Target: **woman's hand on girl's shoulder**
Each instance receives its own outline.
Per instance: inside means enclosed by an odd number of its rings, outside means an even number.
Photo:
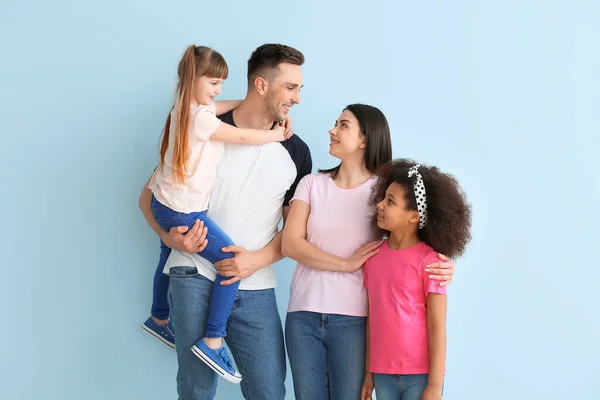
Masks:
[[[345,260],[343,272],[354,272],[363,267],[364,263],[371,257],[379,252],[382,241],[374,241],[367,244],[363,246],[358,250],[349,258]]]

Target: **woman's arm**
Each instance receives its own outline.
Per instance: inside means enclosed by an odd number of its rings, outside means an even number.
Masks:
[[[427,298],[427,325],[429,349],[430,365],[429,377],[427,390],[441,394],[444,379],[446,358],[446,326],[447,304],[447,295],[435,293],[428,293]]]
[[[239,107],[242,102],[242,100],[222,100],[218,101],[215,101],[216,113],[216,115],[221,115]]]
[[[377,252],[380,242],[376,242],[370,243],[364,246],[351,257],[346,259],[321,251],[311,244],[306,240],[307,232],[306,230],[308,218],[310,213],[310,205],[303,201],[297,200],[292,202],[289,215],[283,231],[281,250],[282,255],[293,259],[308,267],[324,271],[353,272],[359,269],[363,265],[366,260]],[[339,240],[343,238],[332,238],[332,240]]]

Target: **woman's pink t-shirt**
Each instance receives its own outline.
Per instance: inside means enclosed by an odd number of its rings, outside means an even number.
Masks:
[[[372,186],[376,179],[372,177],[360,186],[350,189],[342,189],[335,184],[329,174],[318,173],[305,176],[299,183],[291,201],[302,201],[310,204],[310,212],[307,224],[307,241],[320,250],[344,258],[348,258],[364,245],[374,239],[372,227],[372,222],[376,209],[368,204]],[[363,284],[363,273],[362,268],[354,273],[322,271],[297,263],[291,284],[288,312],[305,311],[353,316],[367,316],[367,304],[366,291]]]
[[[447,288],[439,285],[439,281],[430,280],[423,269],[429,264],[439,261],[435,250],[423,242],[406,249],[392,251],[386,241],[381,247],[380,252],[368,260],[364,268],[364,283],[368,293],[369,309],[369,319],[370,349],[369,368],[371,372],[387,374],[429,374],[429,359],[426,302],[428,293],[447,294]]]

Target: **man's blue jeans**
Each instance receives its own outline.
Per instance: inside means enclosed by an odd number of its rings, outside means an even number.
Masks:
[[[288,312],[286,320],[286,342],[293,380],[296,400],[359,400],[365,373],[366,332],[366,317],[362,317],[299,311],[300,312]]]
[[[281,322],[277,307],[274,288],[265,290],[238,290],[227,326],[227,335],[225,339],[243,379],[240,384],[243,396],[248,400],[284,400],[286,368],[285,351]],[[215,395],[217,386],[217,375],[189,350],[203,336],[210,305],[213,282],[198,274],[195,267],[173,267],[171,271],[169,291],[169,299],[171,307],[171,317],[176,330],[176,348],[178,360],[177,387],[179,400],[213,400]]]
[[[227,253],[220,251],[224,247],[234,244],[225,232],[207,216],[205,211],[186,214],[177,212],[172,210],[158,201],[152,196],[152,213],[157,223],[168,232],[172,227],[185,226],[192,227],[196,220],[201,220],[207,228],[207,247],[199,254],[213,264],[224,259],[233,257],[235,253]],[[212,338],[226,337],[226,327],[228,318],[239,287],[239,282],[224,286],[219,283],[227,278],[217,274],[216,280],[217,284],[214,288],[211,295],[210,309],[207,322],[205,337]],[[159,263],[155,272],[153,292],[152,316],[158,319],[167,319],[169,315],[169,307],[167,297],[169,282],[169,277],[162,272],[171,251],[161,240],[161,250]]]

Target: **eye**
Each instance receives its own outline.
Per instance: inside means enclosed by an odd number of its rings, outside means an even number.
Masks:
[[[393,204],[391,205],[396,204],[392,201],[394,200],[388,199],[388,204]]]

